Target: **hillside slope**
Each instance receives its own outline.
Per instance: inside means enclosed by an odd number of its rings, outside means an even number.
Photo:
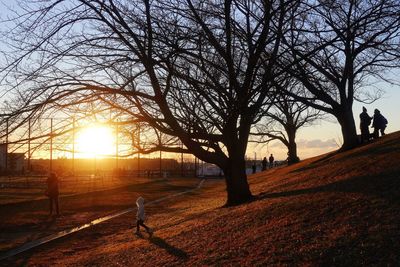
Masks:
[[[204,189],[146,209],[150,217],[148,222],[156,231],[153,238],[139,238],[133,235],[134,215],[124,216],[39,248],[9,260],[17,264],[40,265],[49,263],[63,265],[127,266],[214,265],[239,265],[243,266],[299,264],[322,265],[397,265],[400,261],[400,132],[396,132],[367,145],[344,153],[330,154],[306,160],[292,166],[269,170],[249,177],[252,192],[258,197],[253,202],[235,207],[222,207],[225,200],[224,182],[215,180],[207,181]]]

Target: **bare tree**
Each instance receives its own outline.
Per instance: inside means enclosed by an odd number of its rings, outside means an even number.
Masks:
[[[299,158],[297,152],[296,135],[299,129],[303,127],[309,126],[318,119],[322,119],[321,111],[314,109],[303,103],[296,100],[284,92],[289,90],[292,94],[305,97],[307,95],[307,91],[299,82],[292,78],[287,76],[281,78],[279,82],[275,83],[276,91],[273,95],[272,106],[267,110],[263,119],[255,127],[256,131],[253,136],[259,136],[257,142],[266,143],[274,140],[278,140],[286,146],[288,150],[288,164],[299,162]]]
[[[185,0],[153,1],[84,0],[66,1],[38,1],[23,4],[24,13],[15,18],[16,27],[4,35],[13,51],[4,54],[7,66],[2,69],[2,84],[9,90],[7,115],[19,125],[28,118],[54,109],[85,110],[89,105],[99,109],[110,108],[119,111],[112,116],[133,118],[166,135],[178,137],[185,147],[157,145],[158,150],[192,153],[203,161],[215,164],[223,170],[226,182],[228,204],[241,203],[252,198],[245,171],[245,156],[251,126],[261,118],[264,105],[268,104],[267,96],[280,50],[283,25],[289,25],[289,10],[297,8],[297,1],[291,0],[261,1],[199,1]]]
[[[354,100],[372,102],[380,96],[380,92],[364,86],[373,83],[375,79],[386,80],[386,71],[393,68],[399,67],[400,44],[400,2],[396,0],[341,0],[337,1],[326,0],[310,1],[308,5],[304,5],[300,16],[294,16],[293,31],[288,32],[284,42],[290,49],[290,54],[282,58],[282,65],[289,66],[289,73],[300,81],[313,97],[309,98],[290,94],[296,99],[310,106],[331,114],[337,119],[341,127],[343,138],[342,149],[348,149],[356,146],[358,142],[352,108]]]

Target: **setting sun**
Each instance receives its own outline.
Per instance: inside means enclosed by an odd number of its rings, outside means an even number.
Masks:
[[[110,128],[105,126],[92,126],[87,128],[86,128],[79,132],[77,136],[76,143],[76,148],[79,152],[82,157],[102,157],[115,154],[115,138]]]

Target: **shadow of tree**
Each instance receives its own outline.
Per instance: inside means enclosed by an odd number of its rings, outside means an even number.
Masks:
[[[381,137],[381,138],[371,141],[371,143],[381,142],[380,143],[367,148],[367,151],[363,150],[359,150],[356,152],[343,157],[343,160],[350,158],[358,157],[367,155],[371,157],[375,155],[379,155],[390,154],[394,152],[398,152],[400,147],[400,145],[397,138],[395,139],[386,139]]]
[[[188,256],[186,252],[167,243],[166,241],[159,237],[153,236],[150,240],[151,243],[165,250],[171,255],[184,260],[188,258]]]
[[[394,152],[398,152],[400,148],[400,145],[397,138],[395,138],[388,136],[389,138],[385,136],[371,141],[365,144],[361,144],[352,150],[348,150],[352,152],[347,154],[340,157],[340,161],[344,161],[350,159],[354,160],[355,158],[359,158],[367,156],[370,157],[377,155],[389,154]],[[330,159],[342,153],[341,149],[331,152],[312,162],[309,165],[293,170],[292,173],[296,173],[308,170],[313,169],[325,163],[328,163]],[[379,142],[381,144],[376,144],[372,146],[368,146],[368,145]]]
[[[297,173],[312,169],[313,169],[321,165],[326,161],[339,154],[339,151],[334,151],[318,159],[313,161],[309,164],[300,168],[295,169],[290,173]]]
[[[360,176],[345,180],[343,180],[315,187],[293,190],[280,192],[270,193],[265,192],[261,193],[257,196],[258,199],[286,197],[323,192],[357,192],[366,194],[375,195],[388,200],[394,203],[400,204],[400,177],[398,172],[391,172],[389,173],[384,173],[378,176]]]

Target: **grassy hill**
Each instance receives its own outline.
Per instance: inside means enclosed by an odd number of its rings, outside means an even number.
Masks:
[[[155,230],[154,238],[138,238],[133,234],[134,214],[123,216],[70,236],[10,259],[6,263],[37,265],[57,264],[61,265],[130,266],[158,266],[183,265],[190,266],[219,265],[254,266],[299,264],[304,265],[399,265],[400,258],[400,133],[396,132],[362,147],[343,153],[333,153],[305,160],[292,166],[278,168],[256,174],[249,177],[251,189],[257,200],[250,203],[233,207],[222,207],[225,201],[224,182],[217,180],[207,181],[201,190],[147,208],[148,222]]]

